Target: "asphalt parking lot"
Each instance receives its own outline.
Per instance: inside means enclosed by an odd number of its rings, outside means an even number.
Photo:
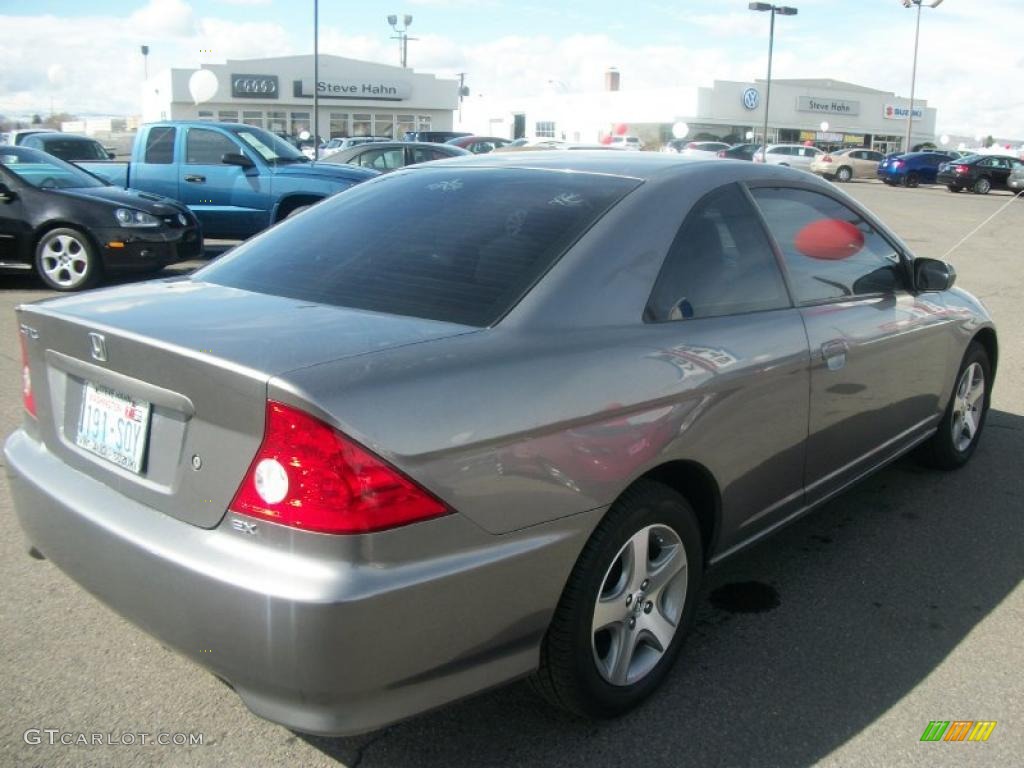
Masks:
[[[1024,749],[1024,507],[1022,503],[1024,430],[1024,199],[1019,199],[950,256],[959,274],[958,284],[981,296],[996,318],[1001,334],[1000,364],[988,429],[970,466],[953,474],[932,473],[908,458],[707,575],[697,625],[665,687],[639,711],[615,722],[595,723],[572,720],[542,703],[522,683],[508,686],[367,736],[337,740],[304,736],[252,717],[229,688],[113,614],[47,563],[27,557],[4,482],[0,478],[0,520],[8,534],[0,539],[0,700],[8,702],[0,731],[0,765],[394,766],[559,766],[870,766],[1019,765]],[[876,183],[852,183],[843,188],[870,207],[923,256],[942,257],[961,237],[1011,199],[1007,194],[953,195],[940,188],[888,188]],[[50,295],[31,279],[2,277],[0,287],[0,433],[7,435],[21,419],[18,345],[12,307]],[[80,746],[25,743],[28,728],[90,733],[203,733],[202,746]],[[987,743],[920,743],[919,738],[930,720],[995,720],[998,724]]]

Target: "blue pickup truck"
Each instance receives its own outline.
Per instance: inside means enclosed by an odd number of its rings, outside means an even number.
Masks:
[[[375,175],[375,171],[354,166],[312,162],[289,143],[263,129],[242,124],[178,121],[145,124],[137,133],[130,162],[79,162],[79,166],[115,185],[165,196],[186,204],[200,221],[206,238],[245,239],[297,211]]]

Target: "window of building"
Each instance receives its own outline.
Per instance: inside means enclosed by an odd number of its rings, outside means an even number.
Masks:
[[[202,121],[214,121],[215,116],[213,111],[207,110],[199,110],[197,114],[197,120]]]
[[[394,129],[394,115],[378,113],[374,115],[373,132],[373,136],[392,138]]]
[[[540,121],[535,123],[535,136],[539,138],[554,138],[556,134],[555,131],[555,122],[551,121]]]
[[[170,164],[174,159],[174,146],[176,131],[175,127],[157,126],[149,129],[146,142],[145,163]]]
[[[368,136],[372,135],[372,116],[369,114],[353,114],[352,136]]]
[[[789,307],[790,302],[779,266],[756,212],[740,188],[732,183],[705,196],[688,214],[669,251],[652,293],[646,312],[647,319],[655,322],[694,319],[777,309]]]
[[[414,115],[400,114],[397,117],[398,124],[395,136],[400,139],[404,137],[407,132],[414,132],[416,129],[416,119]]]
[[[218,114],[218,120],[221,122],[227,122],[238,123],[238,110],[220,110]]]
[[[243,111],[243,118],[242,122],[247,125],[262,128],[263,126],[263,115],[262,111]]]
[[[186,140],[186,164],[212,165],[220,164],[222,156],[227,153],[238,153],[239,149],[232,141],[218,131],[194,128],[190,128],[187,133]]]
[[[267,112],[267,129],[276,133],[283,133],[287,132],[287,116],[285,112],[275,111]]]
[[[329,132],[330,138],[345,138],[349,136],[349,113],[330,112]]]
[[[430,115],[417,115],[417,122],[418,124],[417,131],[428,131],[432,130],[432,119]]]
[[[291,125],[290,132],[293,136],[297,136],[304,132],[309,132],[311,129],[311,112],[291,112]]]
[[[892,293],[903,288],[904,280],[900,256],[896,249],[856,212],[831,197],[815,192],[790,188],[758,188],[751,191],[782,252],[797,302],[811,303],[879,293]]]

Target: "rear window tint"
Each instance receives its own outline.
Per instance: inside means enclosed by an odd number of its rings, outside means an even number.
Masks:
[[[147,138],[144,158],[144,162],[155,164],[172,164],[174,159],[174,145],[176,133],[176,127],[154,126],[149,131]]]
[[[546,170],[446,168],[441,167],[402,172],[359,186],[317,205],[314,209],[251,240],[197,274],[197,278],[219,284],[301,300],[483,327],[498,321],[590,226],[640,182],[636,179]]]

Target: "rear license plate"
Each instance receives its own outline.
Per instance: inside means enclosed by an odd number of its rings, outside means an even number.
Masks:
[[[82,404],[75,443],[80,447],[135,473],[141,472],[147,441],[151,403],[135,399],[110,389],[87,382],[84,387]]]

